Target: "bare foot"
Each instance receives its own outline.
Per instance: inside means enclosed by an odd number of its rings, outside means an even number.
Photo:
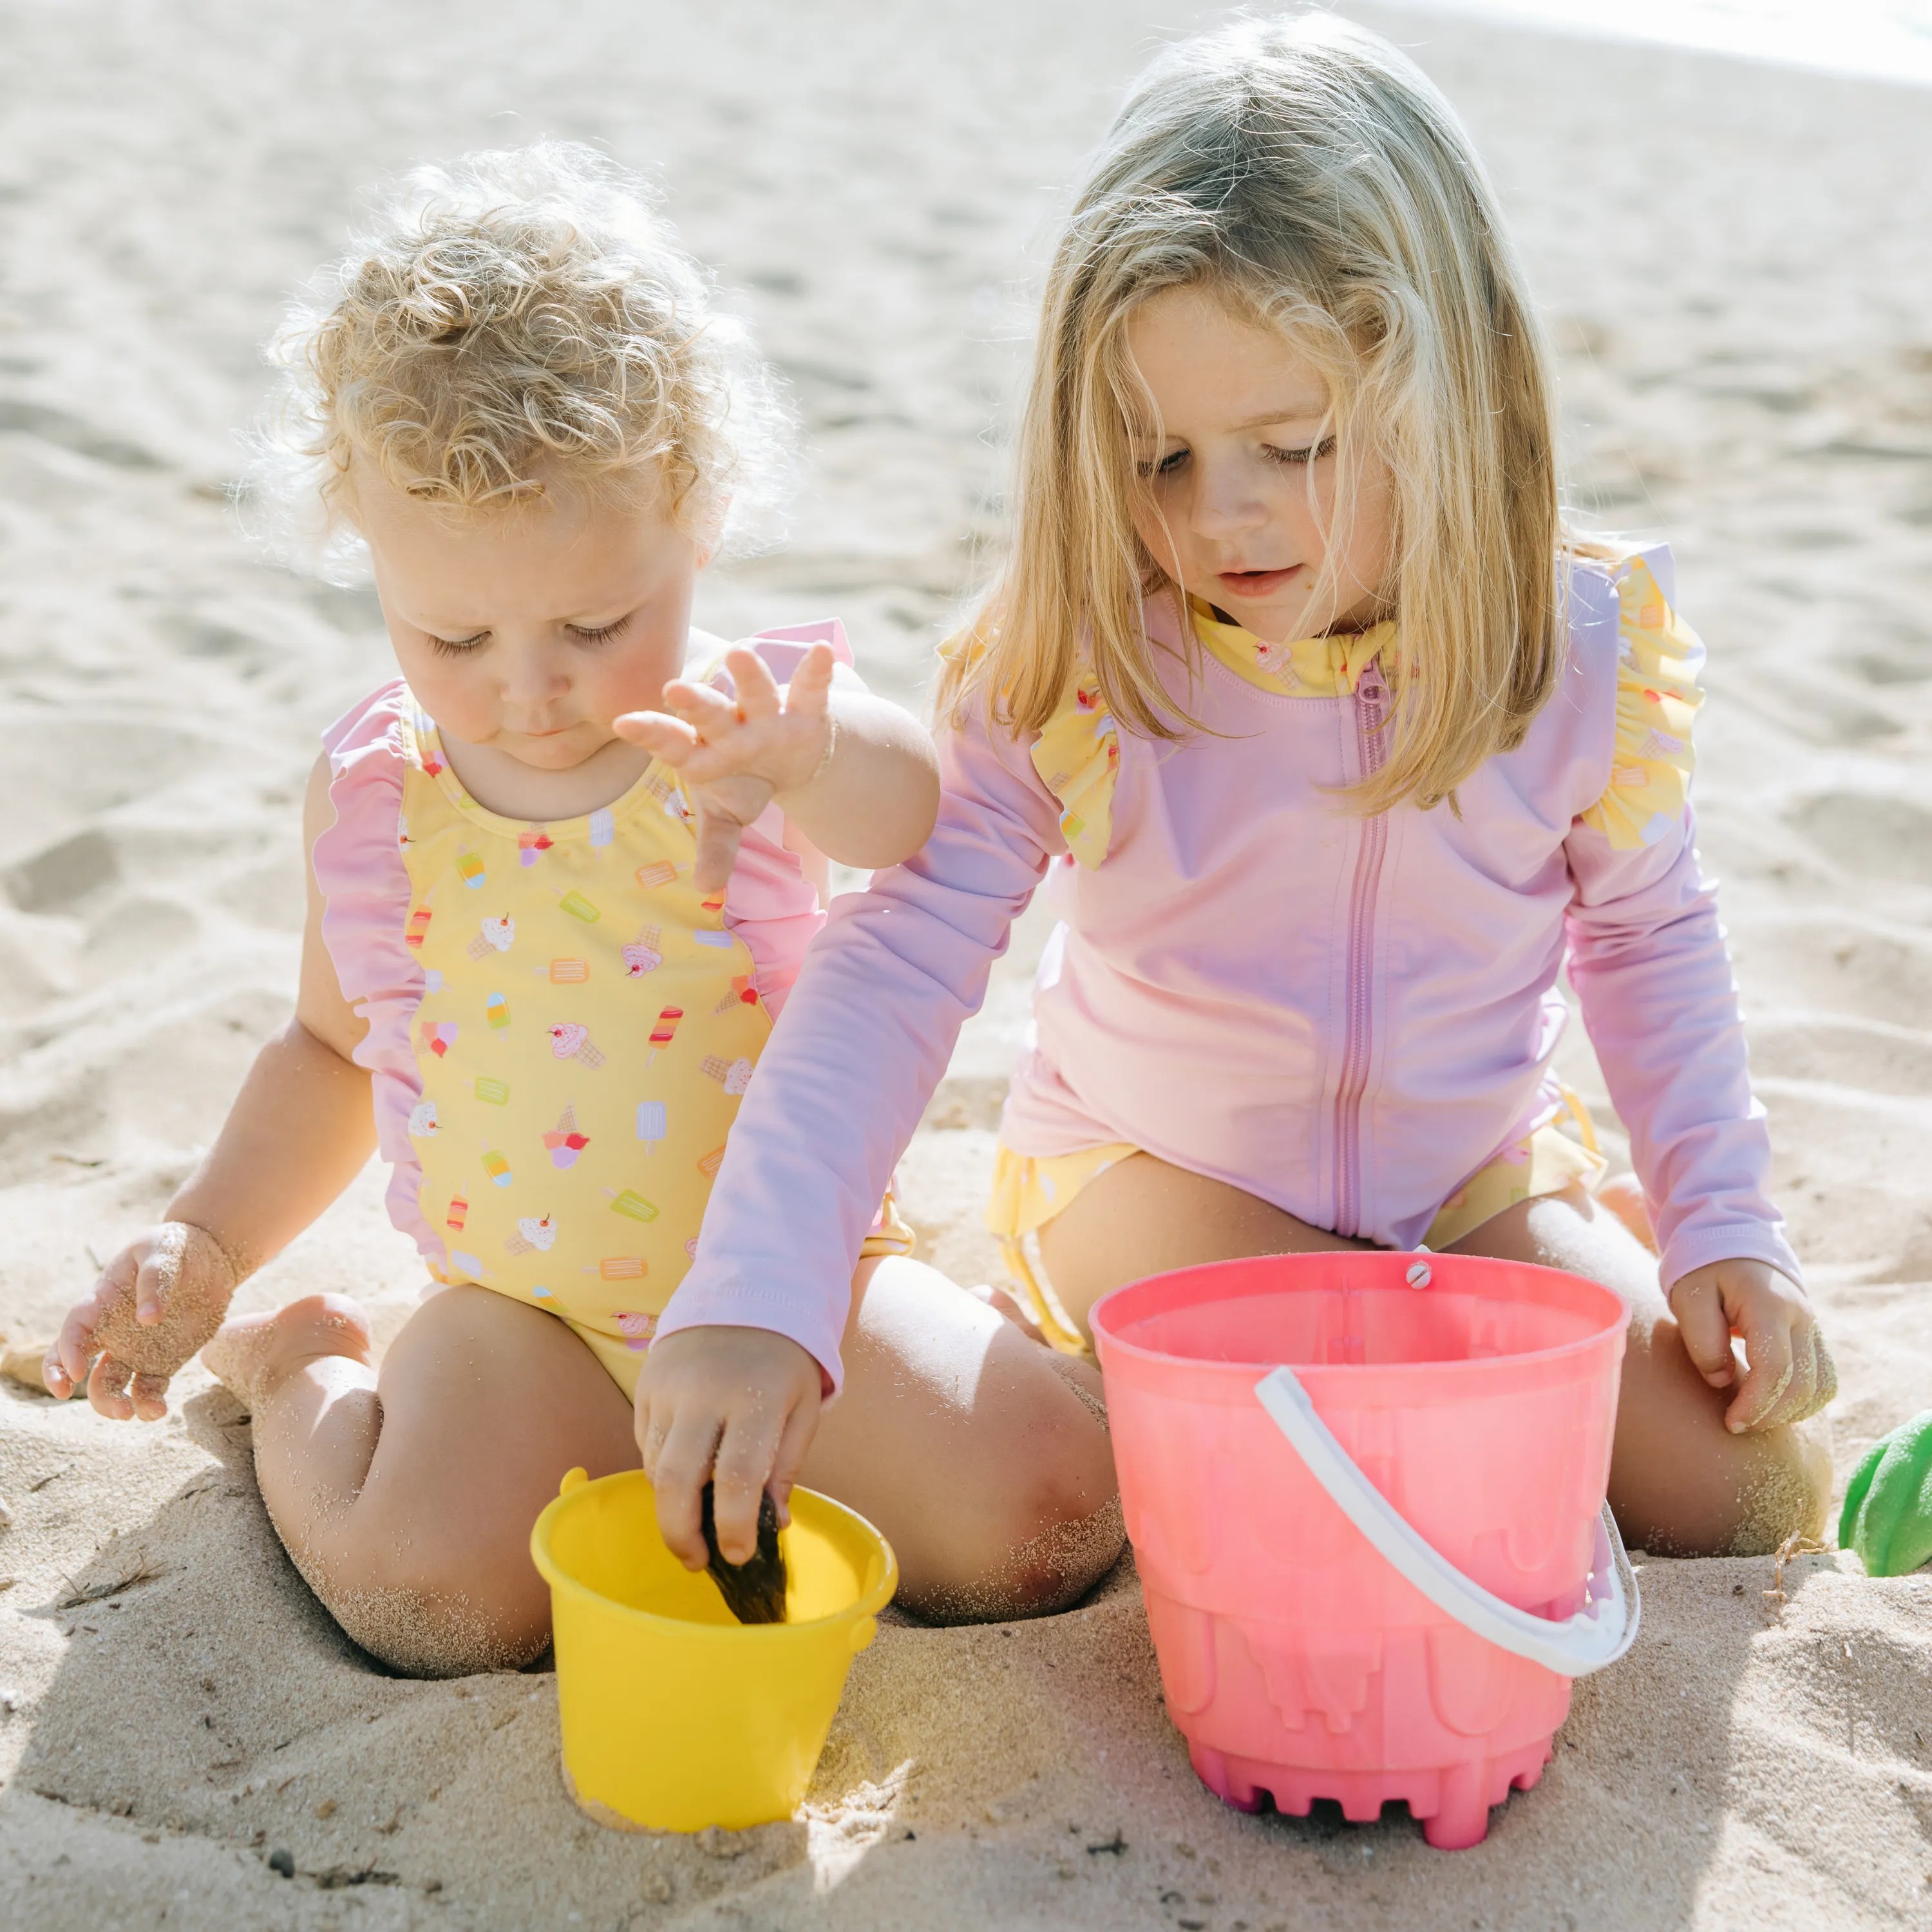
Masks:
[[[331,1356],[345,1357],[366,1365],[373,1362],[373,1337],[369,1318],[359,1302],[335,1294],[305,1297],[272,1312],[238,1318],[226,1322],[202,1350],[201,1358],[212,1374],[253,1412],[292,1373],[314,1360]]]

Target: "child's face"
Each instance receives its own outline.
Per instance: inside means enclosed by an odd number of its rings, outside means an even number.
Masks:
[[[1128,323],[1129,351],[1159,407],[1161,437],[1137,434],[1135,455],[1151,487],[1153,506],[1136,520],[1141,538],[1169,574],[1265,642],[1277,643],[1357,625],[1372,616],[1390,572],[1391,480],[1380,461],[1363,460],[1353,512],[1345,528],[1334,528],[1336,458],[1322,427],[1328,397],[1322,376],[1279,336],[1237,317],[1208,290],[1184,287],[1165,291],[1143,304]],[[1324,562],[1332,566],[1335,582],[1317,592]]]
[[[703,560],[694,538],[656,504],[634,507],[571,487],[553,488],[542,500],[500,511],[456,512],[413,500],[358,458],[350,476],[355,518],[370,548],[376,586],[400,667],[416,698],[447,738],[497,752],[538,771],[571,771],[616,742],[611,721],[624,712],[657,708],[664,683],[680,674],[686,650],[694,580]]]

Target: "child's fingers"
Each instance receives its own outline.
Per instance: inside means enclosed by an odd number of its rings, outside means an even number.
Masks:
[[[764,1405],[758,1405],[748,1413],[728,1418],[714,1462],[714,1528],[721,1554],[730,1563],[743,1563],[756,1554],[758,1507],[772,1469],[778,1444]]]
[[[94,1329],[101,1314],[99,1288],[71,1308],[55,1342],[43,1375],[51,1391],[64,1399],[88,1381],[89,1369],[98,1348]],[[56,1388],[49,1376],[57,1367],[64,1388]]]
[[[735,709],[747,718],[775,716],[782,706],[780,691],[773,674],[761,656],[754,650],[740,645],[728,652],[726,661],[736,690]]]
[[[171,1378],[168,1376],[142,1372],[134,1375],[132,1384],[132,1406],[135,1418],[146,1423],[164,1420],[167,1414],[166,1394]]]
[[[135,1315],[137,1323],[151,1326],[161,1321],[164,1311],[164,1294],[179,1284],[182,1256],[179,1249],[170,1250],[158,1245],[142,1259],[134,1280]]]
[[[715,1413],[700,1419],[687,1410],[674,1420],[658,1450],[652,1474],[658,1528],[667,1546],[690,1570],[705,1568],[709,1557],[702,1531],[700,1490],[711,1474],[719,1427]]]
[[[785,707],[788,715],[814,720],[823,717],[829,708],[836,662],[830,646],[821,642],[813,646],[794,673],[787,690]]]
[[[95,1361],[87,1384],[90,1403],[97,1412],[110,1419],[124,1420],[132,1419],[135,1410],[127,1390],[134,1372],[131,1366],[104,1352]]]
[[[1726,1427],[1738,1434],[1769,1426],[1786,1398],[1808,1395],[1810,1369],[1809,1351],[1796,1352],[1791,1323],[1774,1317],[1767,1319],[1748,1316],[1743,1334],[1748,1369],[1725,1415]]]
[[[664,708],[690,725],[701,737],[720,738],[752,714],[739,699],[728,695],[711,685],[679,680],[665,686],[662,697]]]
[[[1707,1383],[1714,1388],[1728,1388],[1736,1378],[1736,1366],[1731,1350],[1730,1319],[1715,1281],[1690,1276],[1678,1282],[1670,1291],[1670,1300],[1687,1353]]]
[[[640,746],[677,768],[698,746],[698,734],[691,724],[661,712],[644,711],[622,714],[613,721],[612,730],[617,736]]]
[[[786,1417],[765,1486],[772,1496],[782,1527],[790,1525],[789,1496],[798,1478],[806,1455],[815,1433],[819,1410],[817,1404],[803,1401],[794,1406]]]

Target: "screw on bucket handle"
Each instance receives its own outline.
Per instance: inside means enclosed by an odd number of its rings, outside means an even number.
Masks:
[[[1560,1624],[1522,1610],[1483,1588],[1427,1543],[1366,1478],[1318,1414],[1306,1390],[1289,1367],[1277,1366],[1255,1386],[1260,1403],[1330,1498],[1387,1561],[1431,1602],[1481,1638],[1568,1678],[1588,1675],[1622,1658],[1636,1640],[1640,1616],[1640,1593],[1612,1513],[1606,1504],[1598,1522],[1585,1607]]]

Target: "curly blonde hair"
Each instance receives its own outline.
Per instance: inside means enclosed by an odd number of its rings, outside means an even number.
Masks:
[[[1181,737],[1196,724],[1170,696],[1142,618],[1145,598],[1172,596],[1198,659],[1186,598],[1136,533],[1148,487],[1132,462],[1132,426],[1157,417],[1127,349],[1127,326],[1138,307],[1166,289],[1200,288],[1300,352],[1327,380],[1338,448],[1336,522],[1346,526],[1368,457],[1378,457],[1394,482],[1394,570],[1382,591],[1416,671],[1397,691],[1392,750],[1382,771],[1344,796],[1360,812],[1442,802],[1490,756],[1517,746],[1558,682],[1565,637],[1557,556],[1572,543],[1559,512],[1552,382],[1540,325],[1483,168],[1448,101],[1408,58],[1369,31],[1319,10],[1270,18],[1248,16],[1166,50],[1135,84],[1083,182],[1051,269],[1019,445],[1013,549],[976,627],[987,650],[951,654],[938,692],[942,715],[983,694],[995,721],[1017,734],[1042,728],[1084,661],[1124,727],[1154,739]]]
[[[663,495],[676,518],[714,547],[754,548],[770,534],[786,476],[789,423],[769,374],[753,354],[742,324],[713,307],[707,278],[680,246],[646,184],[584,145],[550,141],[416,169],[378,201],[374,220],[292,307],[268,352],[282,376],[257,433],[244,506],[271,548],[339,580],[358,573],[362,542],[344,510],[351,459],[360,455],[413,498],[468,511],[541,499],[549,473],[638,502]]]

